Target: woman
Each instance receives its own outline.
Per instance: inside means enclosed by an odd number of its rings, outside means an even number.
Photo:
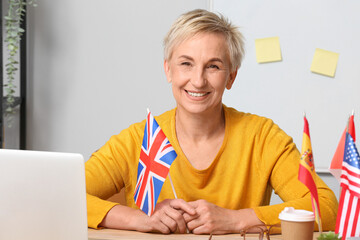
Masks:
[[[165,181],[154,213],[149,217],[136,207],[133,198],[136,181],[137,168],[145,122],[137,123],[113,137],[87,161],[86,166],[88,201],[88,219],[89,227],[97,228],[102,227],[133,230],[145,232],[156,231],[164,233],[178,232],[183,233],[188,230],[196,234],[212,233],[217,234],[236,232],[254,225],[279,223],[278,214],[287,206],[303,209],[311,210],[310,192],[297,178],[300,155],[291,138],[269,119],[250,114],[239,112],[222,104],[222,97],[225,89],[231,90],[244,53],[242,36],[238,29],[221,16],[204,10],[194,10],[183,15],[176,21],[165,38],[164,45],[165,54],[164,67],[167,79],[171,84],[177,107],[155,118],[179,156],[171,166],[170,172],[178,198],[174,199],[169,179]],[[337,207],[337,200],[332,192],[319,177],[317,177],[318,191],[324,231],[334,229]],[[122,189],[125,188],[127,206],[122,206],[105,200]],[[272,189],[283,199],[284,203],[268,207]]]

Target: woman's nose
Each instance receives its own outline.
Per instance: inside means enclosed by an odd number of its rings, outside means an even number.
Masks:
[[[190,81],[194,87],[199,88],[201,88],[205,86],[207,81],[204,69],[200,68],[195,68],[191,78]]]

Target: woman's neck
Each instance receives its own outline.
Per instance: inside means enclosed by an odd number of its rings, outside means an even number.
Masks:
[[[223,134],[225,130],[225,120],[224,111],[222,105],[216,109],[200,114],[191,114],[187,112],[182,110],[181,108],[177,108],[176,115],[176,130],[178,138],[186,139],[189,141],[200,141],[209,139]]]

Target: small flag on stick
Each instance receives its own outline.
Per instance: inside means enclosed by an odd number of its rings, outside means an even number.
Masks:
[[[316,188],[315,177],[316,175],[311,144],[309,130],[309,125],[305,115],[304,118],[304,127],[302,147],[302,153],[300,161],[299,168],[298,179],[309,189],[311,194],[312,208],[315,216],[315,220],[319,227],[319,231],[322,232],[322,225],[319,205],[317,187]]]
[[[342,163],[341,186],[341,191],[338,211],[335,232],[339,234],[342,238],[344,240],[348,237],[360,237],[360,198],[360,157],[354,141],[352,137],[349,133],[346,133],[346,137],[344,155],[344,159]]]
[[[340,182],[340,178],[342,170],[342,164],[344,156],[345,141],[346,137],[347,127],[349,133],[352,137],[355,143],[356,139],[355,134],[354,116],[354,112],[353,112],[349,119],[348,125],[343,132],[335,153],[334,155],[329,169],[333,176]]]
[[[134,199],[137,206],[149,216],[153,213],[164,182],[168,174],[171,165],[177,156],[177,154],[162,130],[150,112],[148,112],[141,149],[138,167],[137,177],[137,181],[134,194]]]

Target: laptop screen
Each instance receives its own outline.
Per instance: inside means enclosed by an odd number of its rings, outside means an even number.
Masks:
[[[84,159],[81,154],[19,150],[14,150],[0,149],[0,239],[29,240],[35,239],[38,240],[60,239],[62,240],[87,239],[86,191],[85,184]]]

